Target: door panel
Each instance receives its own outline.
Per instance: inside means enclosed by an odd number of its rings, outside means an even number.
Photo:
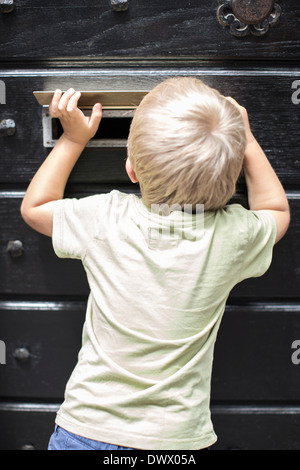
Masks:
[[[295,54],[299,54],[298,34],[300,17],[299,2],[295,0],[281,0],[282,13],[279,23],[263,37],[248,36],[243,38],[236,38],[230,34],[229,28],[220,24],[217,17],[219,2],[208,0],[182,2],[170,0],[129,0],[129,9],[124,12],[115,12],[108,0],[91,0],[87,2],[66,0],[62,2],[57,0],[47,4],[42,0],[15,0],[15,9],[10,13],[1,15],[0,41],[2,45],[0,58],[5,59],[35,59],[77,57],[153,57],[196,57],[203,60],[217,57],[224,59],[248,58],[257,59],[295,59]]]

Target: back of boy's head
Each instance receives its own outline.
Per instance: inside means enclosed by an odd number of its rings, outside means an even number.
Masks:
[[[211,88],[198,79],[190,77],[179,77],[166,80],[155,87],[142,101],[136,111],[131,125],[128,142],[128,157],[139,181],[143,201],[149,207],[153,204],[181,205],[188,204],[204,204],[204,210],[215,210],[224,206],[234,194],[237,180],[241,171],[246,143],[245,129],[243,119],[238,109],[215,89]]]

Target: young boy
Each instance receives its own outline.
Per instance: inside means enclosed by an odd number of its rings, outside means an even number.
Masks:
[[[289,226],[289,207],[283,188],[259,145],[251,132],[246,111],[231,98],[226,98],[197,79],[183,77],[166,80],[147,94],[136,111],[130,130],[126,170],[132,182],[139,182],[142,198],[117,191],[79,199],[62,199],[68,176],[88,141],[95,134],[101,119],[101,104],[96,104],[89,119],[76,107],[80,94],[71,89],[64,93],[56,91],[50,107],[51,114],[61,120],[64,133],[29,185],[21,209],[24,220],[36,230],[53,238],[54,249],[58,257],[80,258],[85,268],[90,288],[83,334],[83,342],[77,364],[67,385],[64,402],[57,414],[55,430],[50,440],[49,449],[205,449],[217,440],[210,417],[210,386],[214,344],[229,292],[242,279],[263,275],[271,263],[273,245],[281,239]],[[226,205],[235,191],[235,185],[243,167],[245,175],[250,211],[237,204]],[[197,211],[199,203],[204,205],[204,212]]]

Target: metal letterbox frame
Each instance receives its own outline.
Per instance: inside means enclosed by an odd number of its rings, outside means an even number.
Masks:
[[[143,98],[148,92],[146,91],[82,91],[81,96],[78,103],[78,107],[83,111],[85,115],[90,115],[93,105],[98,102],[102,103],[103,114],[103,118],[132,118],[137,107]],[[54,91],[34,91],[33,93],[39,104],[43,105],[42,112],[43,140],[44,147],[54,147],[57,141],[53,136],[53,125],[52,120],[58,118],[53,118],[49,112],[49,106],[53,97]],[[127,139],[101,139],[93,138],[87,143],[86,147],[126,147],[127,143]]]

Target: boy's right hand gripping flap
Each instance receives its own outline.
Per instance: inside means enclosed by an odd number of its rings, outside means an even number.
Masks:
[[[91,116],[85,116],[83,112],[78,107],[78,101],[81,95],[80,92],[75,92],[74,88],[71,88],[63,94],[61,90],[56,90],[50,105],[49,109],[51,116],[58,118],[62,125],[65,138],[75,143],[85,146],[87,143],[96,133],[100,123],[102,115],[102,107],[100,103],[96,103],[93,108]]]

